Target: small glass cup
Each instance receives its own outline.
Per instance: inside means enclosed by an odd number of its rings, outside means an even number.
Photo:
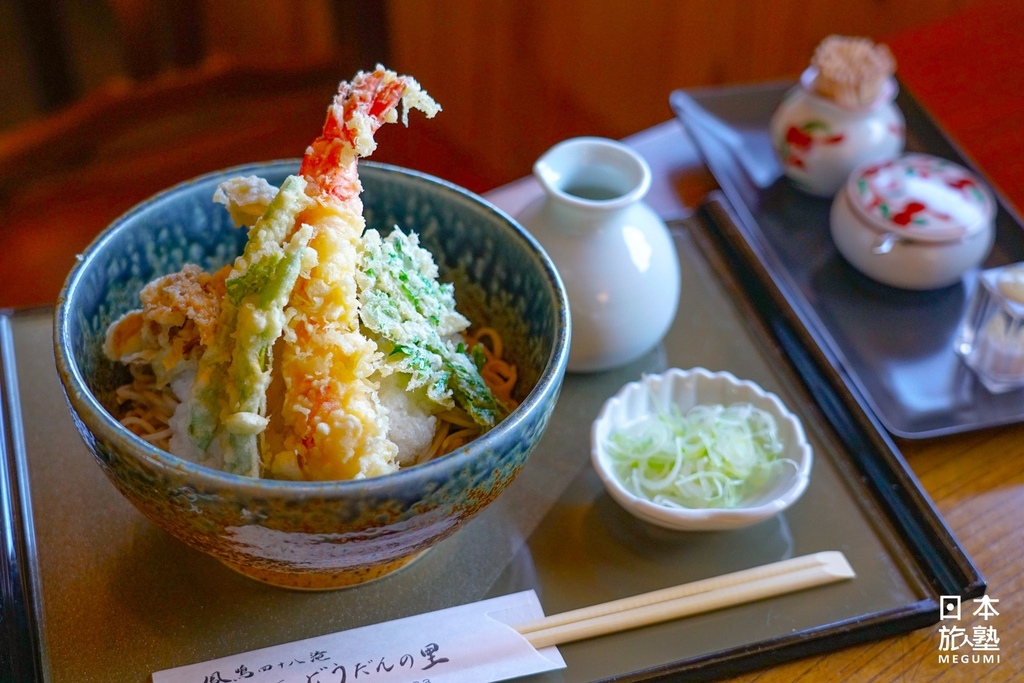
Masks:
[[[956,336],[955,350],[976,374],[983,385],[992,393],[1002,393],[1024,386],[1024,261],[1010,265],[986,270],[980,273],[978,284]]]

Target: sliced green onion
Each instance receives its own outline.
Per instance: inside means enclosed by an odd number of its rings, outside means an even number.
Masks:
[[[748,403],[728,405],[697,405],[683,414],[676,404],[645,417],[611,433],[605,443],[616,477],[636,496],[667,507],[686,508],[734,508],[776,477],[780,469],[797,463],[780,457],[784,449],[774,416]]]

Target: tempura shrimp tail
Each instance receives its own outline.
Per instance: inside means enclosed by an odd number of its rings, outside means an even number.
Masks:
[[[273,455],[270,471],[276,476],[319,480],[362,478],[397,470],[397,447],[387,438],[388,420],[370,377],[383,361],[375,343],[361,333],[356,278],[359,262],[360,238],[364,229],[357,161],[375,150],[374,134],[384,123],[397,121],[398,104],[421,109],[429,118],[441,109],[412,79],[378,67],[374,72],[360,72],[350,83],[342,83],[328,112],[322,135],[308,148],[299,171],[309,184],[306,192],[314,202],[299,218],[314,228],[310,246],[317,254],[317,265],[295,284],[280,356],[285,392],[281,414],[283,447]]]
[[[398,118],[398,106],[402,106],[402,123],[407,124],[409,109],[419,109],[430,119],[442,109],[419,85],[412,77],[399,75],[379,65],[371,72],[360,72],[349,82],[342,82],[328,111],[322,134],[307,148],[299,173],[311,183],[316,194],[325,199],[330,197],[343,202],[358,202],[361,189],[357,169],[357,158],[370,156],[376,148],[374,134],[383,124],[396,122]]]

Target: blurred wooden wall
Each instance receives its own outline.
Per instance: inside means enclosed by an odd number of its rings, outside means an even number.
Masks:
[[[5,1],[0,10],[0,84],[7,96],[0,104],[0,127],[12,127],[46,112],[42,92],[53,76],[33,77],[22,53],[33,51],[18,25],[40,24],[48,14],[54,35],[43,44],[51,61],[64,55],[71,71],[70,99],[119,81],[141,81],[162,70],[218,60],[241,63],[339,64],[337,79],[345,78],[353,55],[388,54],[389,67],[415,75],[446,110],[422,132],[437,144],[418,142],[424,155],[442,154],[448,145],[460,164],[473,167],[458,178],[478,176],[477,190],[527,174],[533,160],[551,144],[570,135],[588,134],[621,137],[669,118],[668,96],[673,88],[770,80],[795,76],[805,65],[815,45],[829,33],[864,35],[877,39],[960,11],[976,0],[490,0],[195,0],[15,0],[12,6]],[[379,51],[352,36],[352,30],[366,31],[368,11],[385,19],[368,41],[385,43]],[[387,132],[387,145],[402,144],[400,133]],[[435,172],[442,164],[431,162],[428,169]]]
[[[671,118],[667,96],[675,88],[762,81],[794,77],[804,68],[816,44],[830,33],[869,36],[876,40],[964,9],[974,0],[635,0],[626,3],[621,0],[391,0],[388,4],[392,67],[414,74],[445,108],[443,114],[429,124],[459,145],[468,147],[495,180],[507,180],[528,173],[534,159],[550,145],[568,136],[586,134],[620,137]]]
[[[387,66],[416,77],[445,108],[433,121],[414,114],[408,128],[385,126],[373,159],[420,169],[481,192],[529,174],[534,160],[556,141],[576,135],[625,136],[671,118],[667,99],[672,89],[793,78],[804,68],[817,42],[832,32],[880,39],[954,13],[978,0],[445,0],[0,0],[0,201],[0,242],[0,307],[52,302],[76,255],[115,217],[159,190],[202,173],[249,161],[298,156],[318,133],[337,82],[382,58]]]

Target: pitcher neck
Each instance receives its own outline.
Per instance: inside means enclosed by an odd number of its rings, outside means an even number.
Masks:
[[[534,174],[550,198],[562,206],[588,212],[613,212],[629,206],[643,199],[651,186],[651,173],[649,165],[636,151],[620,142],[603,138],[583,137],[570,139],[557,144],[538,159],[534,166]]]

